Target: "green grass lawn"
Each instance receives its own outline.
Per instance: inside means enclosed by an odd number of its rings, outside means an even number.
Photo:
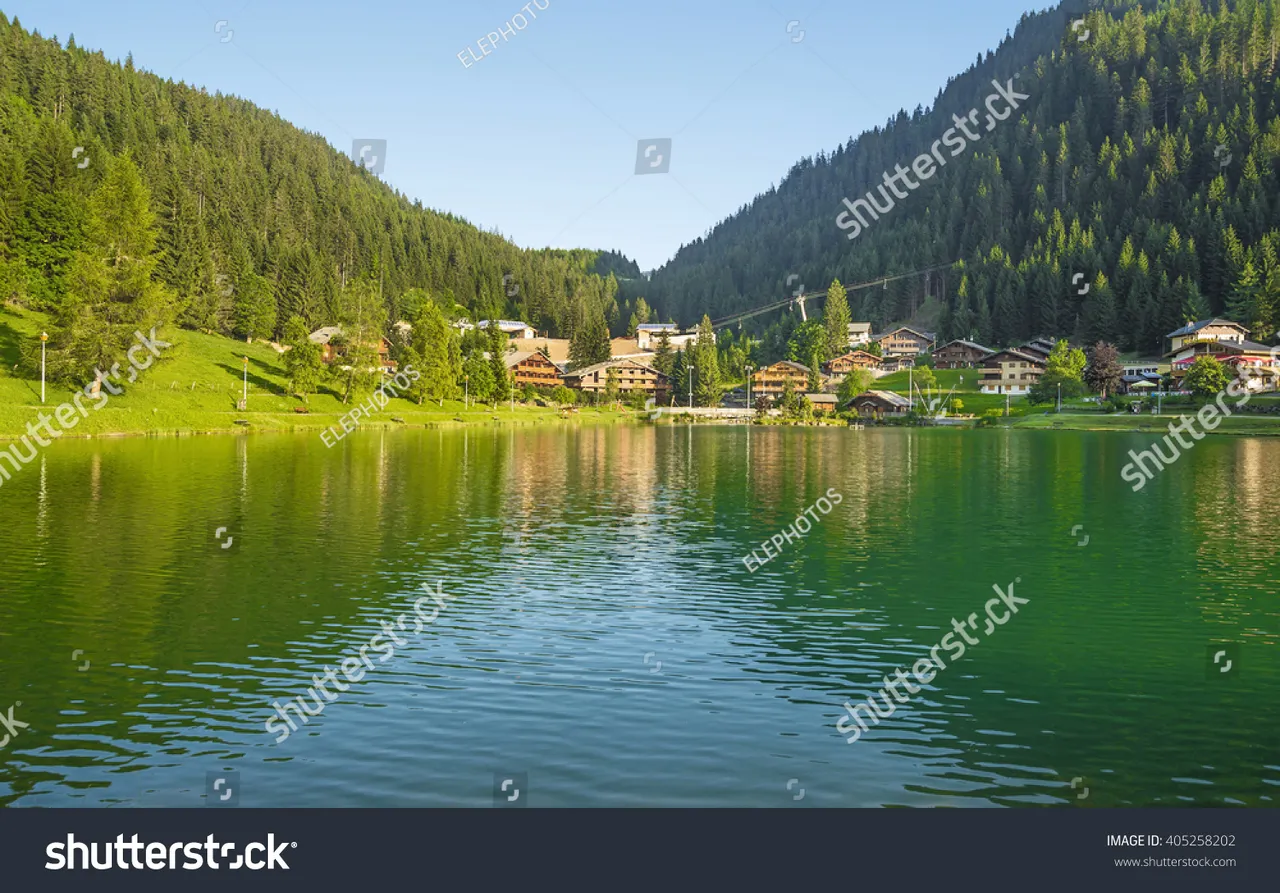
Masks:
[[[1154,435],[1167,433],[1169,424],[1177,421],[1181,414],[1194,415],[1193,407],[1180,408],[1178,414],[1166,412],[1160,415],[1143,414],[1065,413],[1058,415],[1034,415],[1021,419],[1014,424],[1020,428],[1075,430],[1111,430],[1148,431]],[[1234,415],[1220,420],[1220,426],[1212,433],[1221,434],[1280,435],[1280,416]]]
[[[981,369],[932,370],[939,384],[933,395],[944,397],[954,386],[955,390],[952,399],[960,399],[963,404],[962,414],[982,416],[986,411],[994,409],[1005,410],[1005,395],[984,394],[980,393]],[[906,395],[909,387],[909,376],[914,377],[914,373],[903,371],[885,376],[873,382],[872,388]],[[1009,397],[1009,410],[1012,417],[1036,411],[1035,407],[1029,406],[1025,397]]]
[[[344,405],[336,385],[326,385],[309,399],[310,414],[294,412],[304,402],[285,393],[286,379],[282,358],[267,343],[250,344],[170,327],[157,336],[174,344],[162,350],[162,356],[119,396],[113,396],[101,410],[92,410],[93,400],[82,401],[90,411],[68,436],[127,434],[174,434],[222,431],[320,429],[333,426],[358,403]],[[41,412],[39,379],[22,378],[15,370],[21,341],[35,342],[48,321],[43,314],[7,307],[0,314],[0,440],[20,437]],[[506,403],[464,410],[462,400],[421,406],[403,399],[394,399],[370,419],[361,419],[361,426],[398,425],[393,416],[410,425],[488,424],[502,423],[529,424],[561,420],[557,409]],[[637,418],[637,413],[584,407],[570,417],[573,423],[618,422]],[[49,413],[75,393],[66,385],[49,383],[44,410]],[[249,357],[247,412],[235,408],[242,395],[245,356]]]

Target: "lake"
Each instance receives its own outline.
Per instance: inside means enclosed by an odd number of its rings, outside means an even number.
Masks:
[[[536,806],[962,806],[1273,805],[1280,792],[1280,589],[1275,534],[1280,505],[1280,439],[1208,438],[1136,494],[1120,477],[1129,450],[1149,446],[1152,435],[1079,432],[552,426],[542,428],[360,432],[325,450],[316,434],[60,441],[0,488],[0,712],[20,723],[0,753],[0,804],[28,806],[203,806],[208,773],[237,772],[239,806],[354,807],[492,806],[499,779],[520,778],[525,803]],[[846,701],[866,700],[900,667],[905,671],[1015,579],[1019,609],[851,745],[837,728]],[[389,659],[373,656],[341,693],[282,741],[265,727],[275,703],[301,696],[402,614],[411,619]],[[819,519],[753,573],[742,560],[801,516]],[[428,592],[448,595],[436,618],[416,631],[412,606]],[[803,515],[832,489],[841,501]]]

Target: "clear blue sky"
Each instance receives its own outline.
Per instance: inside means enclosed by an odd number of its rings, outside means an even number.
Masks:
[[[1049,5],[1038,0],[791,0],[554,0],[523,28],[466,69],[458,57],[521,10],[523,0],[428,0],[421,2],[302,0],[0,0],[0,9],[30,29],[123,59],[130,51],[138,68],[247,99],[326,139],[346,154],[357,137],[388,140],[384,180],[411,198],[501,233],[522,246],[618,249],[650,270],[781,178],[794,163],[883,122],[899,109],[929,104],[943,85],[1013,30],[1022,11]],[[638,139],[672,138],[670,174],[634,175]]]

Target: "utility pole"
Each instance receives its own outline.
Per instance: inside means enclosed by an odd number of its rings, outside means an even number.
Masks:
[[[43,330],[40,336],[41,344],[41,403],[44,404],[46,397],[46,389],[45,385],[46,379],[46,344],[49,336]]]

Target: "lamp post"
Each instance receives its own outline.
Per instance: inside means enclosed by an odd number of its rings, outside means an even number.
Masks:
[[[690,365],[689,368],[689,405],[690,411],[693,407],[693,385],[696,372],[696,366]]]
[[[1058,396],[1057,407],[1057,411],[1060,415],[1062,409],[1061,398],[1061,380],[1057,384]]]
[[[40,336],[41,344],[41,403],[45,404],[46,394],[45,384],[46,378],[45,373],[46,349],[46,345],[49,336],[43,330]]]
[[[245,355],[243,362],[244,378],[243,391],[243,395],[242,399],[246,409],[247,409],[247,374],[249,362],[249,358]]]
[[[747,404],[747,408],[749,411],[752,407],[750,398],[752,375],[754,367],[750,365],[746,365],[747,377],[746,386]]]
[[[469,374],[464,377],[464,409],[469,409]]]

